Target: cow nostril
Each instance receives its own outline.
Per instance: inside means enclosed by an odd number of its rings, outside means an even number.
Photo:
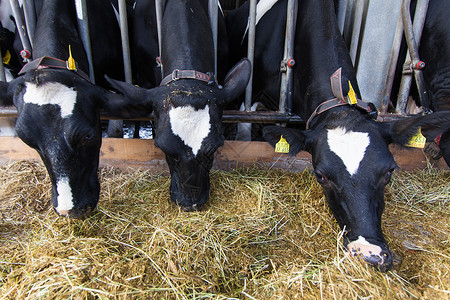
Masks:
[[[201,208],[201,206],[197,204],[192,204],[194,205],[184,206],[182,205],[181,207],[183,211],[188,212],[199,211]]]

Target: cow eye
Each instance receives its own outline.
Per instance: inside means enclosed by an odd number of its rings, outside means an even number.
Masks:
[[[391,179],[393,173],[395,169],[396,168],[393,168],[386,173],[384,178],[385,184],[389,183]]]
[[[87,134],[83,136],[80,140],[80,145],[86,145],[92,142],[93,141],[95,136],[91,134]]]
[[[321,171],[317,170],[315,171],[314,172],[314,173],[318,182],[318,183],[323,184],[327,182],[328,180],[328,179]]]

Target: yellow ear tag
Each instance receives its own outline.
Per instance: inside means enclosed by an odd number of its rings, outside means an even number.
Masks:
[[[289,146],[288,142],[284,139],[282,135],[281,136],[279,141],[275,146],[275,152],[280,153],[289,153]]]
[[[4,64],[7,65],[9,64],[11,57],[11,55],[9,51],[7,50],[5,54],[2,59],[3,59]]]
[[[417,148],[423,148],[425,147],[426,139],[422,134],[421,131],[421,129],[419,128],[416,134],[411,137],[411,138],[405,146]]]
[[[357,103],[357,100],[355,92],[349,80],[349,85],[348,100],[351,105],[353,105]]]
[[[72,58],[71,47],[69,44],[69,57],[66,63],[67,69],[72,71],[76,71],[77,67],[76,69],[76,63],[73,57]]]

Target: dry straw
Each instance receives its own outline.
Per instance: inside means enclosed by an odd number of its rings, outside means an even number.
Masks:
[[[169,203],[169,178],[142,171],[124,173],[114,169],[101,169],[102,192],[97,212],[84,220],[71,220],[56,216],[51,208],[49,179],[43,166],[38,163],[21,162],[0,167],[0,207],[1,211],[0,234],[0,299],[7,299],[204,299],[412,299],[444,299],[450,297],[450,244],[449,171],[428,168],[420,171],[397,173],[386,190],[386,206],[383,229],[394,253],[395,263],[393,270],[383,274],[360,262],[346,257],[342,248],[342,234],[328,209],[320,187],[308,171],[295,173],[254,168],[212,172],[211,197],[206,207],[200,212],[186,213]]]

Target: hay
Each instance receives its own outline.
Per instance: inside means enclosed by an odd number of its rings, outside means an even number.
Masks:
[[[2,299],[68,298],[79,299],[138,299],[142,298],[175,299],[349,299],[395,299],[406,298],[441,299],[450,297],[450,247],[449,172],[430,168],[421,171],[397,173],[386,190],[386,208],[384,216],[384,231],[395,258],[394,270],[383,274],[358,261],[346,258],[342,247],[342,234],[328,209],[320,187],[308,171],[293,174],[276,170],[240,169],[231,172],[215,171],[211,174],[212,193],[207,205],[201,212],[185,213],[169,202],[169,178],[142,171],[123,173],[115,169],[101,169],[102,192],[97,212],[84,220],[71,220],[58,217],[50,207],[50,182],[42,164],[22,162],[0,167],[0,205],[2,217],[0,224],[0,294]]]

